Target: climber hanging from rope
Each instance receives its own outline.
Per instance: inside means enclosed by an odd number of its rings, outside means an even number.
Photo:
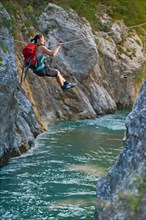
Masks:
[[[46,66],[45,59],[46,55],[51,56],[55,56],[57,55],[62,44],[60,43],[59,43],[54,51],[51,50],[44,46],[45,41],[44,36],[40,34],[36,34],[34,38],[30,41],[34,43],[32,43],[28,44],[24,47],[22,52],[25,58],[25,64],[26,68],[27,68],[25,72],[27,72],[29,67],[30,68],[31,68],[36,75],[42,77],[46,76],[51,77],[55,77],[57,81],[61,87],[64,92],[67,90],[72,88],[76,86],[76,83],[72,83],[65,80],[64,78],[57,69],[50,68],[47,64]]]

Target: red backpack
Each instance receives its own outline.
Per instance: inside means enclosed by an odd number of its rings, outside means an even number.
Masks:
[[[38,46],[35,44],[31,43],[26,45],[25,46],[22,51],[22,53],[24,56],[24,64],[22,69],[21,84],[24,78],[24,80],[25,80],[28,70],[30,66],[35,68],[37,65],[36,51]],[[25,69],[26,67],[26,71]]]
[[[29,43],[31,44],[28,44],[23,48],[22,53],[24,56],[24,62],[25,66],[29,68],[30,65],[32,65],[36,66],[37,62],[36,55],[36,51],[38,46],[35,44]]]

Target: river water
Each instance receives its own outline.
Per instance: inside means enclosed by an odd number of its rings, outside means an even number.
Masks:
[[[8,164],[0,170],[0,220],[78,220],[84,219],[89,220],[94,220],[94,213],[96,202],[96,194],[95,190],[97,179],[106,172],[108,168],[112,165],[123,148],[123,143],[122,141],[125,129],[124,123],[128,112],[124,111],[118,111],[117,113],[110,115],[103,116],[93,120],[71,121],[54,123],[50,125],[48,131],[38,136],[35,146],[28,152],[17,158],[12,158]]]

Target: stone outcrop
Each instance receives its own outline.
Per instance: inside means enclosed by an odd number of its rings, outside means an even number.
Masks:
[[[141,88],[141,89],[137,99],[134,104],[131,112],[128,116],[126,120],[126,135],[124,143],[124,149],[121,153],[116,163],[110,169],[106,175],[99,180],[98,180],[96,188],[97,198],[100,205],[97,207],[96,216],[96,220],[128,220],[144,220],[146,215],[146,209],[145,205],[146,199],[146,80]]]
[[[77,84],[76,88],[65,93],[63,93],[61,89],[54,79],[47,78],[43,79],[35,79],[39,77],[29,75],[28,79],[30,82],[35,81],[31,86],[33,97],[37,105],[41,105],[40,114],[49,121],[50,117],[62,119],[72,119],[95,118],[97,115],[112,112],[116,110],[116,103],[101,83],[102,77],[98,62],[99,56],[90,25],[86,20],[82,20],[79,16],[72,12],[66,12],[61,8],[53,4],[48,4],[48,6],[42,13],[39,19],[40,24],[39,29],[41,33],[46,33],[45,37],[49,39],[51,49],[54,49],[58,42],[67,42],[81,38],[85,38],[85,40],[77,41],[70,43],[64,43],[58,54],[53,60],[52,65],[53,68],[57,68],[67,80],[78,83]],[[44,93],[45,95],[45,102],[39,103],[39,100],[44,100]],[[39,99],[38,97],[37,91],[39,91]]]
[[[144,47],[140,39],[134,30],[127,28],[123,22],[119,21],[113,22],[111,18],[106,15],[102,15],[101,22],[104,27],[109,34],[103,33],[96,33],[96,37],[98,44],[98,49],[100,52],[102,59],[102,64],[101,68],[111,89],[110,90],[113,98],[117,105],[118,106],[126,107],[132,104],[137,94],[135,90],[136,81],[136,76],[140,75],[142,71],[141,68],[145,61],[146,61],[143,49]],[[145,76],[146,79],[146,73]]]
[[[134,99],[136,95],[134,88],[135,88],[135,76],[140,69],[144,62],[143,46],[141,40],[135,32],[129,34],[125,26],[122,22],[113,22],[111,18],[107,20],[111,22],[107,30],[111,32],[112,31],[111,35],[101,32],[96,33],[93,35],[91,27],[87,20],[80,17],[72,11],[68,12],[65,11],[60,7],[50,3],[41,14],[39,20],[40,25],[38,29],[41,33],[45,33],[46,45],[54,49],[58,42],[63,42],[62,48],[60,50],[58,55],[53,59],[51,67],[57,68],[66,79],[77,83],[77,87],[64,94],[56,83],[54,79],[35,79],[38,77],[29,74],[28,80],[31,86],[33,97],[37,106],[42,106],[40,110],[40,115],[48,121],[56,118],[63,119],[74,119],[93,118],[100,114],[104,114],[113,112],[120,106],[121,107],[132,105]],[[106,20],[103,16],[102,21],[106,27]],[[40,91],[38,98],[37,91]],[[75,41],[79,39],[85,39],[83,40]]]
[[[34,145],[34,139],[37,134],[41,132],[41,128],[36,119],[33,109],[32,105],[25,95],[25,92],[22,90],[17,78],[17,67],[14,54],[15,54],[14,46],[14,42],[10,32],[9,32],[7,28],[3,27],[1,28],[0,35],[6,37],[6,39],[0,39],[0,101],[1,105],[0,118],[0,166],[6,163],[11,156],[15,156],[19,155],[23,152],[28,150],[30,147]],[[6,19],[9,19],[9,16],[5,10],[3,9],[1,16],[2,16]]]

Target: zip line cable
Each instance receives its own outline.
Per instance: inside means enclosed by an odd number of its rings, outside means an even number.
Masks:
[[[107,32],[103,32],[96,35],[94,35],[91,37],[86,37],[74,40],[65,42],[62,43],[62,45],[71,43],[79,41],[90,38],[93,38],[95,36],[96,37],[98,35],[105,35],[113,33],[115,31],[111,31]],[[142,24],[135,25],[128,27],[125,28],[127,29],[131,29],[137,27],[146,25],[146,23],[142,23]]]
[[[85,37],[70,41],[68,41],[61,43],[62,45],[76,42],[81,41],[87,39],[96,37],[98,34],[96,35],[94,35],[89,37]],[[142,23],[140,24],[135,25],[127,27],[125,28],[127,29],[131,29],[137,27],[146,25],[146,23]],[[105,32],[99,33],[100,36],[101,35],[105,35],[113,33],[115,31],[108,31],[110,32]],[[27,42],[22,41],[18,40],[12,40],[14,41],[20,43],[27,44]],[[0,38],[7,39],[11,39],[11,40],[13,39],[6,37],[5,37],[1,35],[0,34]],[[55,44],[54,44],[50,46],[55,46]]]

